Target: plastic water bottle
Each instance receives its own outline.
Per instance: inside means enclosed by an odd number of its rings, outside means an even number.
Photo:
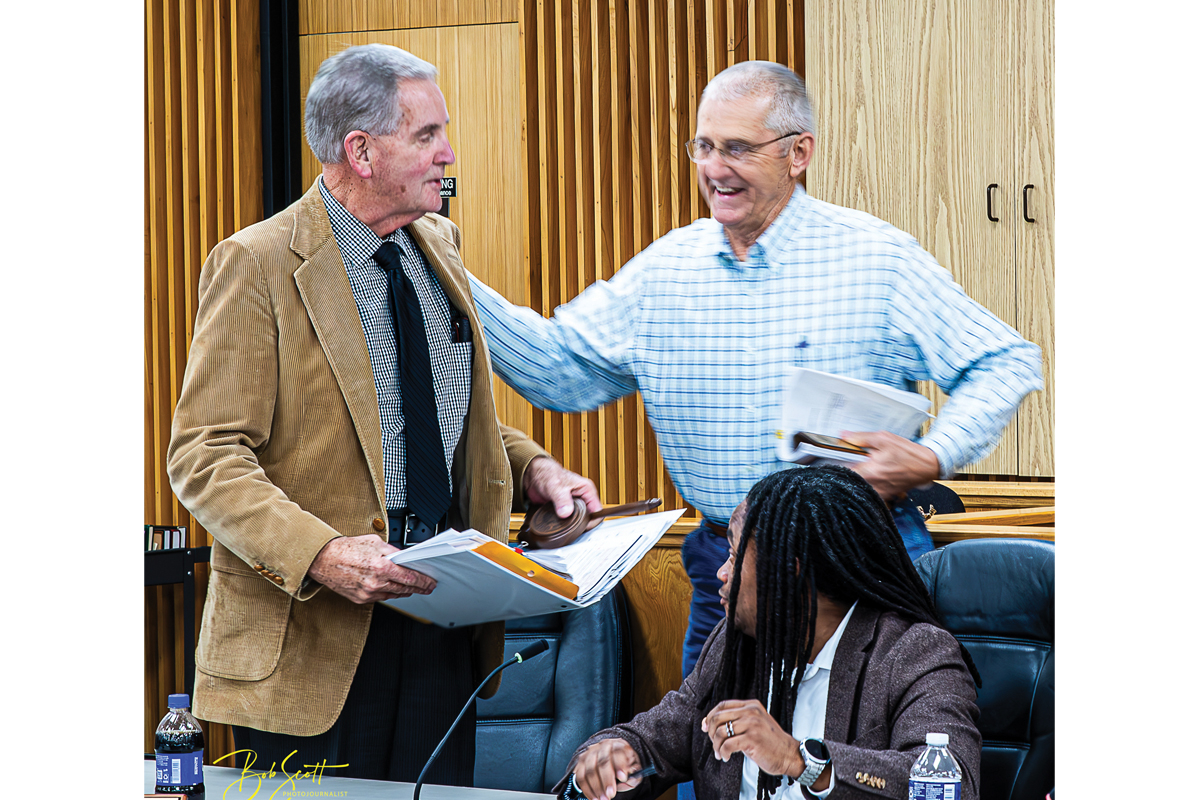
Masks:
[[[913,766],[910,772],[908,800],[962,800],[961,785],[962,773],[958,764],[948,749],[949,737],[944,733],[928,733],[926,737],[927,746]]]
[[[199,723],[189,711],[190,703],[188,694],[170,694],[168,700],[168,712],[157,726],[155,734],[156,771],[155,793],[181,793],[197,800],[204,800],[203,765],[204,736]]]

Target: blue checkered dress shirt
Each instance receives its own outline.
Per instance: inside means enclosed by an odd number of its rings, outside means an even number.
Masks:
[[[709,519],[723,524],[754,483],[771,471],[795,466],[777,459],[776,446],[786,366],[800,366],[911,390],[919,380],[932,380],[951,396],[921,443],[937,454],[943,478],[989,453],[1026,393],[1041,388],[1041,350],[970,298],[911,236],[868,214],[815,200],[798,187],[786,207],[751,247],[744,263],[735,258],[721,225],[708,217],[666,234],[628,262],[611,280],[596,282],[547,320],[531,309],[516,307],[472,277],[472,286],[496,373],[535,405],[563,412],[585,411],[640,389],[664,462],[683,497]]]

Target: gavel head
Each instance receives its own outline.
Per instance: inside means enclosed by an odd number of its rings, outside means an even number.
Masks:
[[[532,546],[539,549],[552,549],[568,545],[575,541],[586,529],[589,515],[584,501],[574,497],[573,510],[568,518],[559,518],[553,504],[547,503],[527,513],[521,532],[521,537]]]

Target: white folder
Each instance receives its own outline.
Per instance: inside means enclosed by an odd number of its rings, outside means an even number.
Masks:
[[[608,518],[571,545],[551,551],[547,563],[557,566],[565,564],[574,581],[565,580],[537,562],[538,550],[523,556],[477,531],[447,531],[427,541],[392,555],[393,562],[436,579],[437,587],[429,594],[386,600],[382,604],[421,620],[449,628],[584,608],[600,600],[615,584],[629,572],[684,512],[679,510],[626,518]]]

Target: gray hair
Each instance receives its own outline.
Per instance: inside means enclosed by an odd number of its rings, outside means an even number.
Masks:
[[[768,96],[770,100],[764,124],[766,128],[780,136],[793,132],[814,132],[814,121],[804,82],[794,71],[783,65],[768,61],[747,61],[732,65],[716,75],[706,86],[701,97],[701,105],[708,99],[726,101],[736,98]]]
[[[379,136],[395,133],[403,119],[399,83],[408,80],[435,80],[438,71],[433,65],[399,48],[383,44],[368,44],[348,48],[326,59],[319,68],[310,86],[305,106],[305,136],[316,158],[323,164],[336,164],[345,161],[343,141],[350,131],[360,130]]]

